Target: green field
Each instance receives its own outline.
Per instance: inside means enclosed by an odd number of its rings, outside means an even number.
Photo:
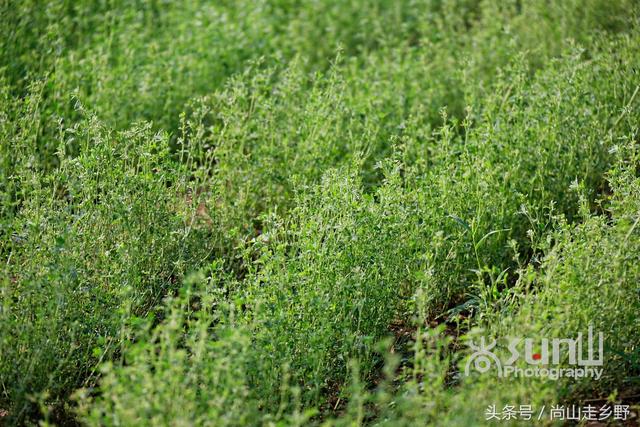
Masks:
[[[549,414],[554,405],[624,409],[603,422],[637,426],[640,395],[640,3],[632,0],[203,0],[0,0],[0,425],[175,426],[394,426],[553,425],[573,422]],[[529,369],[536,359],[547,368],[574,369],[570,347],[591,330],[603,335],[603,360],[598,377],[502,375],[477,368],[474,347],[484,339],[500,343],[492,351],[503,367]],[[508,338],[523,337],[535,343],[528,353],[509,364]],[[545,353],[544,340],[566,339],[559,358]],[[505,414],[511,405],[520,411],[517,418]],[[501,420],[488,416],[492,405]],[[523,405],[534,412],[528,421]]]

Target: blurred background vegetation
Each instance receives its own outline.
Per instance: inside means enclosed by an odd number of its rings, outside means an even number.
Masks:
[[[473,425],[483,423],[486,405],[576,402],[587,399],[617,402],[639,393],[640,207],[638,142],[640,37],[636,0],[457,0],[345,1],[339,0],[189,1],[0,1],[0,407],[8,424],[167,425]],[[460,370],[469,356],[464,343],[476,336],[573,337],[591,326],[606,335],[604,377],[599,381],[502,380],[485,376],[461,377]]]

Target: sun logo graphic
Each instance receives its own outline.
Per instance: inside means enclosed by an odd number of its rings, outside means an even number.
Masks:
[[[472,362],[477,371],[481,373],[485,373],[495,365],[497,369],[499,378],[503,376],[502,367],[501,363],[497,356],[491,351],[496,345],[496,341],[495,339],[487,345],[485,337],[481,337],[479,345],[475,345],[473,341],[468,342],[469,346],[474,352],[467,361],[465,369],[465,374],[469,376]]]

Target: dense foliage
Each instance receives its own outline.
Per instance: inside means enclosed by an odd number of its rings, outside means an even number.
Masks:
[[[640,127],[640,9],[634,0],[569,0],[233,1],[0,1],[0,422],[105,425],[481,425],[486,406],[521,402],[541,405],[597,399],[614,402],[640,391]],[[516,379],[460,375],[470,354],[464,343],[479,336],[573,336],[591,326],[606,335],[604,375],[599,381]]]

